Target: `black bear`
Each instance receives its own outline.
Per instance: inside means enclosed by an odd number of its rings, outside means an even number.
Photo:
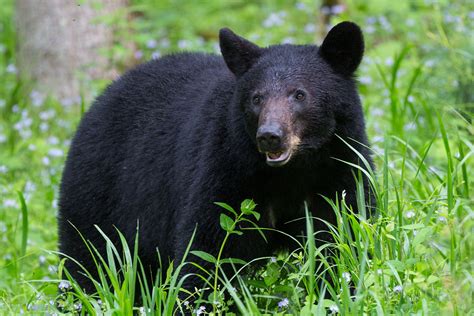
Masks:
[[[157,248],[165,266],[171,260],[180,261],[196,226],[193,248],[216,254],[225,233],[219,225],[220,208],[212,202],[221,201],[237,207],[246,197],[254,200],[261,215],[259,226],[275,228],[295,236],[304,232],[304,221],[291,221],[303,217],[305,201],[313,215],[334,224],[334,213],[322,196],[333,198],[345,190],[347,203],[357,210],[356,195],[356,165],[366,168],[357,154],[347,146],[347,141],[371,164],[362,109],[354,77],[354,73],[362,59],[364,48],[362,32],[355,23],[343,22],[332,28],[320,47],[313,45],[278,45],[262,48],[224,28],[219,35],[222,56],[198,53],[180,53],[153,60],[130,71],[112,84],[97,99],[83,118],[69,152],[63,176],[60,193],[59,232],[60,251],[75,258],[91,271],[95,269],[89,251],[77,231],[101,249],[102,238],[93,225],[97,225],[118,245],[117,227],[132,244],[139,224],[139,253],[143,265],[152,271],[158,270]],[[247,259],[269,255],[281,247],[292,248],[291,240],[279,234],[267,233],[266,242],[257,232],[248,232],[240,236],[235,235],[226,249],[226,256]],[[67,266],[74,277],[85,287],[91,287],[71,261]],[[365,177],[366,203],[370,205],[369,182]]]

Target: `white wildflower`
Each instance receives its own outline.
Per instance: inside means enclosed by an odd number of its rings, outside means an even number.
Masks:
[[[342,273],[342,277],[348,284],[351,280],[351,274],[348,272],[344,272]]]
[[[263,26],[266,28],[274,27],[275,26],[279,26],[283,24],[284,23],[284,19],[283,19],[286,15],[286,13],[282,11],[283,12],[274,13],[274,12],[269,15],[263,22]]]
[[[58,138],[54,136],[50,136],[47,140],[48,144],[53,145],[57,145],[59,143],[59,139]]]
[[[330,314],[335,314],[339,312],[339,310],[337,306],[338,305],[331,305],[329,308],[330,312],[332,313]]]
[[[46,257],[44,255],[40,255],[38,259],[40,264],[40,265],[44,265],[46,262]]]
[[[17,69],[15,65],[13,64],[9,64],[6,68],[6,72],[9,73],[15,74],[17,73]]]
[[[169,44],[171,44],[169,39],[168,38],[164,38],[160,40],[160,47],[167,48],[171,45]]]
[[[371,111],[371,116],[379,117],[384,115],[384,110],[380,108],[373,108]]]
[[[16,201],[12,199],[5,199],[3,203],[4,207],[16,207],[17,205]]]
[[[48,272],[51,274],[56,274],[57,272],[57,266],[53,265],[49,265],[48,268]],[[65,282],[67,282],[66,280]]]
[[[415,26],[416,22],[414,19],[410,18],[408,18],[405,22],[407,26],[411,27]]]
[[[0,221],[0,232],[5,233],[7,231],[7,227],[5,223],[6,222]]]
[[[394,62],[392,58],[391,57],[387,57],[389,58],[386,58],[385,63],[386,66],[392,66]]]
[[[404,125],[404,130],[407,131],[415,130],[416,128],[416,123],[414,122],[410,122]]]
[[[82,304],[81,303],[78,303],[74,304],[74,306],[75,310],[80,311],[82,310]]]
[[[153,39],[149,39],[151,40],[148,40],[146,44],[147,48],[151,49],[156,48],[157,44],[157,41]]]
[[[59,284],[58,286],[59,290],[63,291],[64,292],[70,289],[71,287],[71,286],[70,282],[66,280],[62,280]]]
[[[443,223],[447,223],[447,221],[446,217],[442,216],[439,216],[438,219],[439,222]]]
[[[134,55],[135,59],[139,60],[140,59],[143,57],[143,52],[140,50],[139,50],[135,52]]]
[[[278,307],[280,308],[284,308],[288,307],[289,303],[289,300],[286,298],[282,299],[279,303],[278,301]]]
[[[376,30],[376,28],[375,27],[371,25],[367,25],[364,30],[366,33],[371,34],[375,32]]]
[[[190,42],[190,41],[183,39],[178,41],[178,46],[180,49],[184,49],[189,48],[191,43]]]
[[[44,95],[37,91],[32,91],[30,94],[30,98],[33,105],[33,106],[37,107],[41,106],[44,102],[45,98]]]
[[[372,83],[372,78],[369,76],[363,76],[359,77],[359,82],[365,85],[368,85]]]
[[[314,33],[316,30],[316,25],[312,23],[307,23],[309,24],[306,24],[304,28],[304,32],[309,33]]]
[[[335,5],[331,7],[331,10],[332,14],[337,15],[338,15],[344,12],[346,8],[345,7],[344,5]]]
[[[53,148],[48,151],[48,155],[52,157],[61,157],[65,154],[64,153],[61,149],[57,148]]]
[[[205,313],[206,307],[204,306],[200,306],[196,311],[196,315],[198,315],[198,316]]]
[[[403,287],[400,285],[398,285],[394,287],[393,290],[394,293],[401,293],[403,291]]]
[[[49,166],[50,164],[50,160],[49,158],[45,156],[45,157],[42,158],[42,162],[45,166]]]
[[[75,104],[80,104],[81,102],[81,97],[79,96],[73,96],[75,97],[70,97],[61,99],[61,104],[66,107],[69,107]]]
[[[366,23],[369,24],[375,24],[377,20],[377,18],[372,16],[370,16],[366,18]]]
[[[307,8],[305,3],[301,2],[297,2],[299,3],[296,3],[296,9],[301,10],[306,10],[306,8]]]
[[[47,123],[43,122],[41,122],[39,128],[40,126],[40,130],[43,132],[45,132],[49,130],[49,125]]]
[[[323,6],[320,10],[321,13],[325,15],[327,15],[331,14],[331,7],[329,6]]]
[[[56,112],[52,109],[49,110],[40,112],[39,116],[41,120],[48,120],[54,117],[56,113],[54,113]]]

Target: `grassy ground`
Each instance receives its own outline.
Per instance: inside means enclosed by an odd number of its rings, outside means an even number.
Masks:
[[[142,308],[136,307],[134,311],[143,314],[172,314],[177,308],[198,313],[223,312],[230,306],[242,313],[319,314],[474,314],[473,298],[474,230],[472,194],[474,181],[472,161],[474,153],[472,117],[474,102],[474,6],[468,1],[358,1],[352,0],[337,20],[354,20],[362,26],[366,34],[367,53],[359,72],[360,89],[377,168],[373,177],[379,203],[378,217],[372,221],[359,220],[345,208],[343,198],[333,203],[340,220],[337,227],[330,228],[336,240],[334,245],[315,248],[312,237],[295,253],[260,259],[265,261],[264,268],[249,277],[240,272],[231,285],[218,270],[210,272],[211,298],[203,297],[213,305],[204,310],[199,300],[195,307],[175,300],[179,284],[176,271],[170,271],[168,280],[158,280],[154,293],[145,293]],[[132,252],[125,276],[120,277],[124,286],[115,284],[112,290],[101,288],[99,296],[89,297],[82,293],[58,295],[58,285],[62,290],[75,285],[61,280],[66,278],[55,252],[57,240],[56,223],[58,188],[62,167],[71,137],[86,104],[78,99],[54,100],[28,88],[28,84],[17,81],[14,50],[13,3],[8,0],[0,11],[0,204],[0,311],[7,313],[55,313],[57,301],[76,313],[105,311],[131,315],[133,308],[134,282],[138,282]],[[185,1],[135,0],[132,7],[136,14],[132,39],[138,49],[133,54],[138,62],[181,49],[215,51],[217,29],[225,24],[262,45],[279,42],[309,43],[315,41],[316,11],[313,1],[235,2],[225,5],[218,1],[192,5]],[[236,230],[235,218],[248,217],[251,206],[245,205],[235,213],[222,209],[231,218],[223,219],[223,229]],[[109,52],[121,66],[122,47],[116,46]],[[211,258],[202,253],[187,256],[190,261],[194,255],[205,257],[220,267],[224,258]],[[121,275],[110,266],[102,272],[113,277]],[[330,274],[336,281],[332,284],[325,283],[323,274]],[[307,218],[308,236],[312,235],[312,219]],[[96,92],[103,88],[103,83],[96,83]],[[333,260],[326,260],[337,247]],[[355,294],[348,289],[351,283],[356,289]]]

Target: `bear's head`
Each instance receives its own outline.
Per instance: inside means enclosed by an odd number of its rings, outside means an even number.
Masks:
[[[246,127],[259,152],[265,155],[267,164],[271,166],[283,166],[295,157],[309,151],[316,151],[332,138],[337,128],[338,111],[352,111],[350,107],[361,107],[353,77],[354,73],[361,61],[364,49],[364,43],[361,30],[356,24],[349,22],[342,22],[331,29],[320,47],[313,45],[278,45],[262,48],[235,34],[226,28],[220,30],[220,46],[223,57],[229,69],[235,76],[237,81],[235,97],[245,116]]]

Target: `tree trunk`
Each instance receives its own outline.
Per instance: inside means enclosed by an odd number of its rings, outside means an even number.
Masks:
[[[113,78],[115,73],[112,67],[110,58],[104,54],[105,49],[110,48],[114,41],[114,28],[111,23],[105,24],[102,17],[116,14],[118,10],[127,6],[129,0],[16,0],[17,53],[17,63],[21,78],[29,81],[33,81],[37,90],[50,94],[58,99],[75,98],[87,93],[88,89],[87,84],[91,79],[100,78]]]

